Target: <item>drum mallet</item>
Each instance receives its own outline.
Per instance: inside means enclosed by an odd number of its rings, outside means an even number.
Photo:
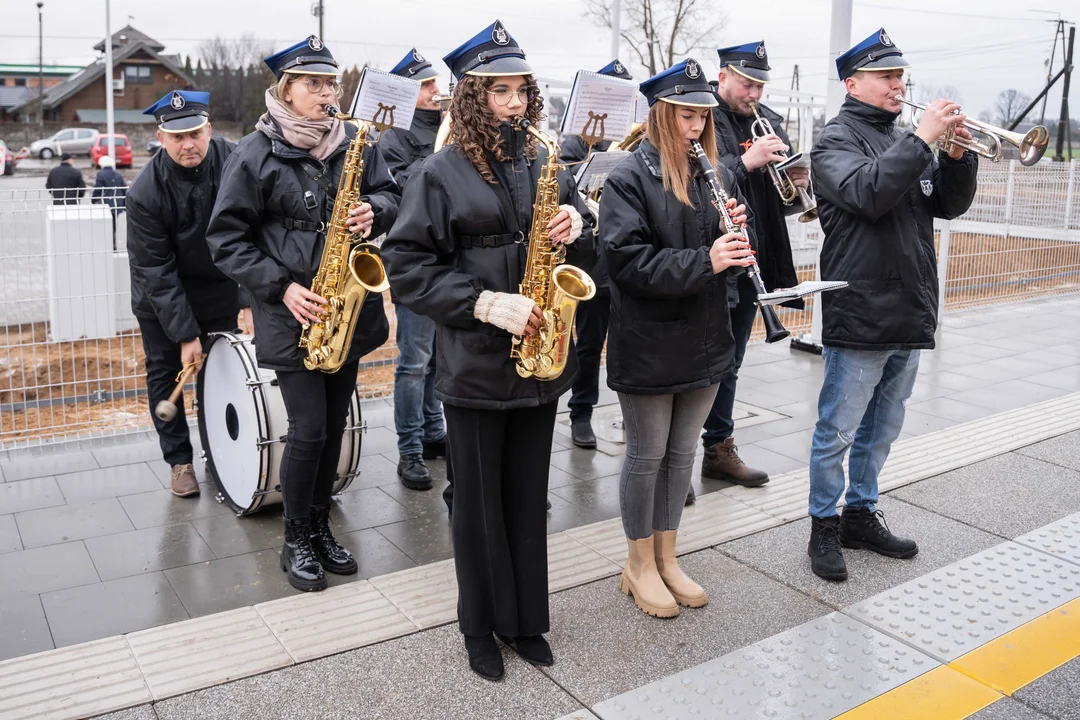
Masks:
[[[163,421],[168,422],[174,419],[177,414],[177,410],[176,402],[182,393],[185,385],[188,381],[191,374],[197,366],[196,362],[185,365],[177,377],[177,384],[167,401],[163,400],[158,403],[154,412],[155,416]]]

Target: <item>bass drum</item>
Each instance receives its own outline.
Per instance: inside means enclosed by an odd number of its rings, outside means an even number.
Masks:
[[[264,507],[281,503],[279,468],[288,426],[287,415],[275,372],[257,367],[252,338],[227,332],[210,334],[210,346],[198,377],[197,392],[198,422],[206,470],[218,488],[217,500],[228,504],[241,517]],[[338,477],[333,487],[334,494],[345,491],[358,473],[363,427],[358,394],[354,391],[345,428],[338,468]]]

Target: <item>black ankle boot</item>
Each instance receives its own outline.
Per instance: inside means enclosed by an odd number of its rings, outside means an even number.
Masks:
[[[867,549],[890,558],[912,558],[918,553],[918,547],[913,540],[897,536],[891,533],[884,521],[884,517],[881,511],[872,511],[868,509],[846,507],[843,511],[840,526],[840,540],[844,548]]]
[[[515,651],[522,658],[533,665],[547,667],[553,665],[554,661],[550,646],[542,635],[522,636],[511,638],[501,635],[497,635],[498,639]]]
[[[311,505],[311,531],[310,538],[313,552],[326,572],[342,575],[348,575],[355,574],[358,570],[357,562],[349,551],[338,543],[332,533],[329,522],[330,505]]]
[[[285,518],[285,538],[280,559],[281,569],[287,573],[288,581],[294,588],[304,591],[316,591],[326,589],[327,583],[323,568],[313,551],[310,538],[310,526],[309,517],[301,518]]]
[[[571,432],[572,441],[575,446],[586,449],[595,449],[597,446],[597,441],[589,418],[583,418],[572,421]]]
[[[836,516],[821,518],[811,516],[812,525],[810,540],[808,546],[808,554],[811,559],[812,569],[815,574],[824,579],[834,581],[843,581],[847,579],[847,570],[841,547],[839,536],[840,530],[840,518]]]
[[[487,635],[480,637],[464,636],[465,645],[467,650],[470,666],[472,670],[485,679],[494,680],[500,680],[504,674],[504,665],[502,656],[493,636]]]

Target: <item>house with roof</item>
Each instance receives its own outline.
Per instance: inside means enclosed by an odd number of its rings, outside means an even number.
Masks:
[[[186,73],[179,55],[165,54],[161,43],[129,25],[112,34],[114,114],[116,123],[142,124],[154,122],[154,117],[141,115],[141,111],[172,89],[190,89],[194,87],[193,79]],[[97,60],[45,89],[41,102],[45,121],[67,124],[104,124],[106,110],[105,45],[104,39],[94,47],[101,55]],[[37,122],[39,100],[34,93],[9,111],[8,116],[23,122]]]
[[[31,100],[36,100],[39,93],[39,77],[43,88],[48,89],[81,70],[81,66],[28,64],[0,62],[0,120],[11,119],[11,110]]]

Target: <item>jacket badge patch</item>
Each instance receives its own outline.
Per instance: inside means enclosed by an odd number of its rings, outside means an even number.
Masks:
[[[921,180],[920,183],[923,194],[928,197],[932,195],[933,189],[933,184],[931,180]]]

